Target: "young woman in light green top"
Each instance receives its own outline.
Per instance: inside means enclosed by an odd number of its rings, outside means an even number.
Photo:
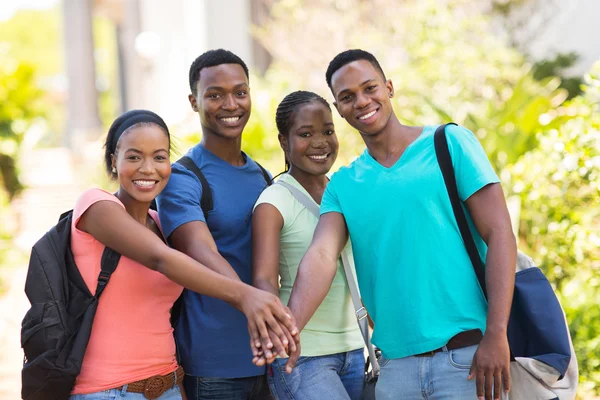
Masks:
[[[364,370],[363,340],[357,324],[350,294],[346,281],[343,266],[340,260],[334,281],[326,298],[300,334],[301,355],[294,370],[289,374],[285,372],[285,358],[276,359],[268,368],[268,378],[272,394],[278,399],[359,399],[362,391]],[[256,202],[252,223],[253,251],[253,284],[259,288],[277,295],[284,304],[288,302],[300,261],[310,244],[318,219],[294,197],[288,188],[280,184],[274,184],[267,188]],[[327,174],[336,159],[338,148],[330,107],[326,100],[312,92],[298,91],[286,96],[278,107],[276,117],[280,144],[286,156],[286,173],[281,176],[280,180],[299,189],[319,205],[328,181]]]

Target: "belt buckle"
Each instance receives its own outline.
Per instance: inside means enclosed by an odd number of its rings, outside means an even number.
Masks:
[[[165,376],[155,376],[147,379],[144,389],[144,393],[145,397],[151,400],[155,399],[161,396],[167,389],[167,380]]]
[[[433,357],[437,351],[433,350],[431,351],[430,351],[422,353],[416,355],[416,357]]]

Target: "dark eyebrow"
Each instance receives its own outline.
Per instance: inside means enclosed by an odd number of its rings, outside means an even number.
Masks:
[[[219,86],[208,86],[204,91],[206,92],[212,90],[220,91],[225,89],[224,88]],[[243,87],[249,87],[248,83],[244,82],[243,82],[234,86],[234,90]]]
[[[143,154],[143,152],[137,149],[133,148],[130,148],[125,151],[127,152],[132,152],[140,154]],[[168,150],[164,149],[158,149],[153,152],[154,153],[156,153],[164,151],[164,152],[168,152]]]
[[[349,91],[351,90],[347,88],[342,90],[337,94],[336,99],[344,93]],[[372,78],[361,83],[359,86],[361,86],[361,87],[370,82],[375,80],[376,79]]]
[[[313,128],[313,125],[302,125],[304,126],[300,126],[297,130],[298,132],[300,129],[309,128]],[[324,125],[330,126],[328,125],[334,125],[333,122],[326,122]]]

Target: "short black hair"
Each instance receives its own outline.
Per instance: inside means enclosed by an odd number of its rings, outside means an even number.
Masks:
[[[327,107],[331,112],[331,108],[328,102],[321,96],[313,92],[300,90],[291,93],[284,97],[278,106],[276,112],[276,124],[279,134],[286,136],[288,136],[294,120],[295,114],[301,106],[314,102],[319,102]],[[287,159],[285,161],[285,171],[289,171],[289,163]]]
[[[360,49],[351,49],[340,53],[330,62],[326,72],[326,81],[331,91],[333,91],[331,83],[332,77],[335,72],[344,66],[354,61],[365,60],[371,63],[376,70],[380,72],[385,82],[386,79],[385,74],[379,63],[373,54]]]
[[[202,54],[194,60],[190,67],[189,74],[189,83],[192,94],[196,94],[196,87],[200,77],[200,71],[205,68],[226,64],[237,64],[242,67],[248,79],[249,79],[249,72],[248,68],[243,60],[232,52],[224,49],[216,49],[214,50],[210,50]]]

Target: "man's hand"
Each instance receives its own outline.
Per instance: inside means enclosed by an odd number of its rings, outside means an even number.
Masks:
[[[502,387],[506,393],[510,390],[510,352],[506,333],[500,334],[494,334],[486,332],[474,356],[471,369],[468,378],[469,380],[476,379],[477,396],[479,400],[500,400]],[[493,398],[492,395],[492,387],[493,389]]]
[[[298,343],[296,347],[296,351],[291,351],[287,362],[286,363],[286,371],[289,375],[290,374],[295,366],[298,359],[300,355],[301,349],[300,343]]]
[[[270,352],[266,354],[261,345],[260,346],[260,341],[256,342],[251,339],[250,345],[254,356],[252,362],[258,366],[263,366],[266,364],[271,364],[279,354],[280,357],[288,357],[288,354],[295,352],[300,342],[300,337],[299,333],[292,335],[285,325],[279,325],[286,336],[287,340],[287,345],[284,353]],[[272,340],[276,335],[269,329],[269,335]]]

